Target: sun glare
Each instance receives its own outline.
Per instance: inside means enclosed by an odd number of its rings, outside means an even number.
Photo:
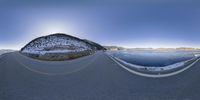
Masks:
[[[69,27],[69,26],[63,24],[59,24],[53,23],[52,24],[48,24],[41,26],[42,30],[41,28],[41,32],[38,32],[42,35],[47,35],[55,33],[61,33],[72,34],[72,32],[70,28]]]
[[[32,27],[32,32],[30,33],[33,33],[34,37],[43,36],[49,35],[50,34],[59,33],[63,33],[71,35],[76,35],[74,30],[72,26],[74,26],[69,22],[67,22],[56,20],[57,21],[53,20],[47,20],[49,21],[45,20],[47,21],[41,21],[37,23],[36,22],[33,29]]]

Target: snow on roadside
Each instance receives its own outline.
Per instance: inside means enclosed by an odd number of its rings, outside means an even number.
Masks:
[[[37,54],[39,54],[43,55],[49,53],[64,53],[77,52],[84,51],[84,49],[79,49],[81,50],[54,50],[46,51],[32,50],[33,51],[29,50],[24,50],[23,53]]]

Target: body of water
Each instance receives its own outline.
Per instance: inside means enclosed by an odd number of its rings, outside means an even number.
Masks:
[[[176,51],[165,52],[151,51],[117,51],[113,52],[110,52],[111,55],[127,62],[133,64],[142,66],[153,67],[162,67],[174,64],[180,62],[188,60],[193,58],[194,57],[195,57],[193,52]]]

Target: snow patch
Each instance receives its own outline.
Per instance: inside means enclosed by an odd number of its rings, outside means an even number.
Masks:
[[[64,37],[53,35],[55,36],[48,36],[40,38],[37,39],[26,46],[22,51],[22,53],[39,54],[44,55],[42,54],[51,53],[63,53],[74,52],[78,52],[88,50],[92,50],[91,47],[91,46],[84,42],[77,39],[65,36],[62,36]]]

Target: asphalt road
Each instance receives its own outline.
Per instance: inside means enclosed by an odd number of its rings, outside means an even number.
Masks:
[[[185,71],[179,74],[173,76],[162,78],[151,78],[139,76],[131,73],[121,67],[112,60],[103,52],[98,52],[90,56],[84,57],[79,59],[68,61],[56,62],[40,61],[28,58],[16,52],[15,53],[11,53],[0,56],[0,100],[199,100],[200,96],[200,62],[198,62],[191,67]]]

